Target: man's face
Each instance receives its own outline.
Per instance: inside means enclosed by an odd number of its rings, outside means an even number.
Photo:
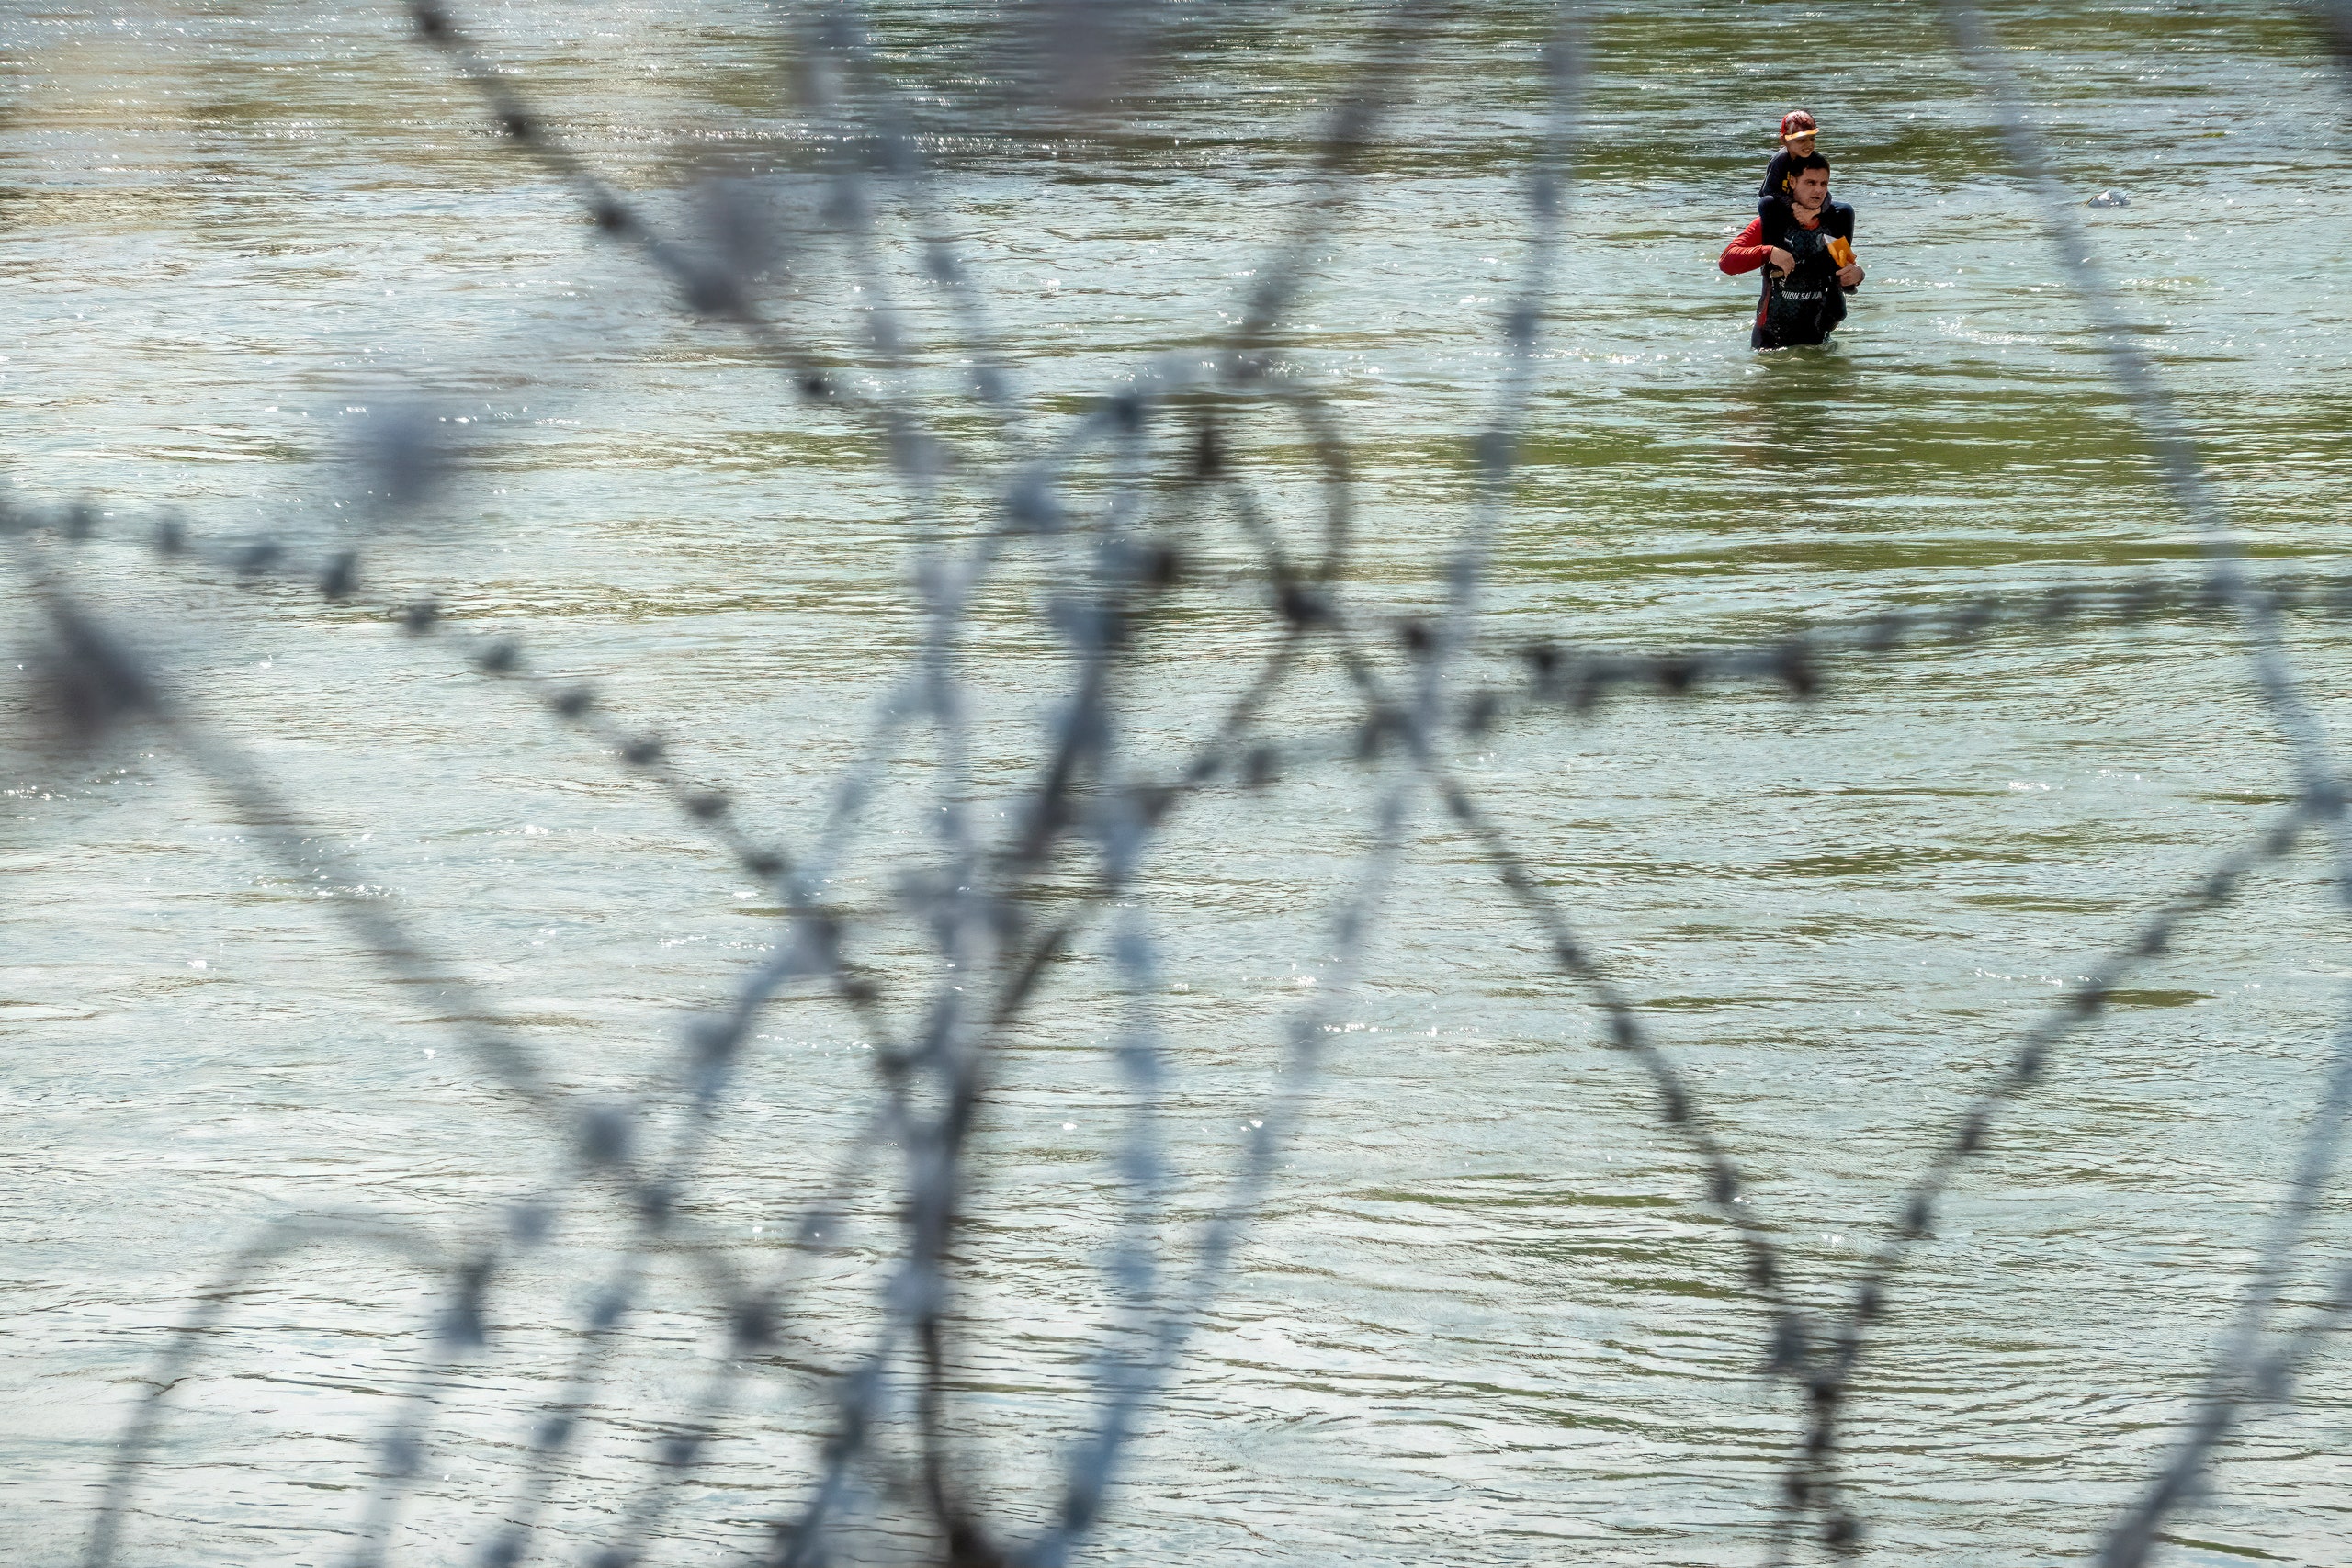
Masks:
[[[1828,171],[1815,168],[1801,171],[1792,186],[1792,205],[1804,209],[1818,208],[1825,201],[1829,184]]]

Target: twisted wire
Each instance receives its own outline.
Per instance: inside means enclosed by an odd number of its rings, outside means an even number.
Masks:
[[[368,602],[360,551],[311,558],[269,532],[234,545],[196,537],[168,518],[150,542],[158,557],[244,583],[304,583],[529,699],[647,782],[777,898],[783,930],[729,995],[680,1033],[662,1081],[619,1106],[551,1089],[535,1057],[447,959],[389,903],[333,898],[330,912],[387,978],[454,998],[465,1044],[526,1109],[562,1130],[565,1183],[585,1180],[625,1218],[557,1391],[532,1421],[485,1568],[512,1568],[539,1549],[554,1490],[571,1471],[652,1257],[675,1252],[690,1261],[725,1325],[725,1352],[662,1428],[644,1474],[593,1561],[629,1568],[655,1551],[684,1480],[705,1461],[862,1195],[888,1199],[899,1233],[864,1348],[826,1379],[828,1432],[739,1560],[783,1568],[851,1556],[902,1505],[930,1531],[934,1561],[1057,1568],[1087,1545],[1149,1407],[1235,1267],[1278,1159],[1303,1134],[1336,1012],[1367,964],[1422,812],[1454,823],[1702,1172],[1700,1199],[1731,1227],[1750,1302],[1767,1321],[1764,1367],[1802,1392],[1797,1454],[1789,1461],[1770,1546],[1785,1562],[1809,1521],[1834,1550],[1860,1544],[1864,1525],[1838,1451],[1840,1416],[1898,1274],[2005,1112],[2185,924],[2232,904],[2256,874],[2319,836],[2352,897],[2352,829],[2308,698],[2281,639],[2289,612],[2352,616],[2352,577],[2255,574],[2152,367],[2094,267],[2000,51],[1967,0],[1944,0],[1962,56],[1989,84],[2012,162],[2037,186],[2070,279],[2174,503],[2196,525],[2210,554],[2194,585],[2144,574],[1978,592],[1951,609],[1917,604],[1801,626],[1763,641],[1649,651],[1488,631],[1480,592],[1510,511],[1537,382],[1539,333],[1560,266],[1587,45],[1572,4],[1557,6],[1543,58],[1541,146],[1525,174],[1529,239],[1502,313],[1493,404],[1469,441],[1473,486],[1437,612],[1393,625],[1409,662],[1400,682],[1382,672],[1382,618],[1348,581],[1354,468],[1348,432],[1313,380],[1280,365],[1283,325],[1358,200],[1368,158],[1449,16],[1427,5],[1385,10],[1368,28],[1239,317],[1206,351],[1162,355],[1135,368],[1050,441],[1034,440],[981,281],[965,257],[861,11],[850,4],[776,5],[777,21],[800,51],[797,87],[822,135],[828,220],[865,300],[863,361],[824,355],[757,301],[752,278],[659,231],[551,122],[437,0],[406,7],[415,35],[480,96],[498,136],[573,194],[601,235],[628,246],[673,290],[686,314],[737,328],[804,403],[867,431],[907,500],[922,632],[796,854],[741,822],[740,792],[692,776],[662,727],[631,724],[514,637],[477,629],[434,601]],[[2157,627],[2226,613],[2247,643],[2264,704],[2289,739],[2299,790],[2287,812],[2148,918],[2025,1034],[1897,1196],[1894,1219],[1852,1282],[1845,1312],[1826,1325],[1798,1310],[1776,1227],[1744,1183],[1728,1134],[1532,858],[1446,761],[1442,740],[1640,695],[1679,701],[1735,682],[1812,701],[1852,664],[1872,672],[1900,649],[1966,645],[2003,628]],[[1111,1058],[1127,1106],[1105,1265],[1112,1303],[1088,1368],[1088,1416],[1029,1520],[989,1516],[980,1438],[958,1432],[953,1409],[959,1238],[973,1198],[977,1140],[1012,1030],[1097,927],[1119,1000]],[[1162,944],[1136,895],[1160,834],[1191,801],[1351,759],[1374,802],[1370,840],[1324,919],[1331,981],[1283,1028],[1277,1079],[1216,1205],[1195,1234],[1189,1270],[1162,1232],[1172,1203],[1159,1130],[1169,1051],[1153,1001]],[[447,1281],[431,1339],[442,1358],[399,1403],[377,1444],[379,1465],[349,1559],[380,1561],[420,1472],[451,1369],[487,1348],[486,1300],[560,1205],[534,1198],[438,1249],[365,1214],[323,1215],[277,1227],[198,1293],[117,1448],[86,1546],[87,1568],[118,1561],[133,1495],[155,1450],[166,1395],[242,1292],[291,1250],[331,1240],[385,1246]],[[822,988],[876,1040],[873,1098],[796,1216],[786,1264],[763,1280],[745,1279],[692,1217],[687,1201],[762,1011],[798,988]],[[2352,1112],[2352,1027],[2331,1044],[2330,1068],[2285,1194],[2195,1415],[2147,1495],[2113,1528],[2104,1562],[2143,1559],[2249,1407],[2284,1397],[2352,1303],[2352,1267],[2283,1331],[2273,1321]],[[83,546],[96,529],[88,505],[0,511],[0,538],[101,705],[156,728],[276,859],[363,882],[351,857],[313,832],[266,770],[182,702],[71,584],[56,547]],[[1185,527],[1223,505],[1255,551],[1250,593],[1276,639],[1171,773],[1135,761],[1124,685],[1148,669],[1159,604],[1185,574]],[[991,840],[972,810],[976,796],[963,633],[976,593],[1029,548],[1057,575],[1046,609],[1059,645],[1050,717],[1005,831]],[[856,952],[865,920],[825,892],[855,848],[889,765],[928,728],[934,750],[933,874],[899,888],[886,913],[913,919],[929,936],[930,984],[894,985]],[[913,386],[916,357],[889,276],[884,193],[895,193],[926,278],[944,291],[969,393],[996,421],[1002,452],[991,462],[942,435]],[[1252,410],[1295,421],[1311,452],[1320,513],[1316,555],[1299,561],[1282,540],[1278,512],[1231,459],[1231,430]],[[1334,735],[1263,734],[1264,718],[1308,658],[1337,660],[1358,710]],[[956,541],[944,490],[965,485],[985,499],[987,521]],[[684,1101],[666,1147],[645,1146],[645,1127],[666,1090]],[[1083,463],[1109,471],[1091,511],[1062,491]]]

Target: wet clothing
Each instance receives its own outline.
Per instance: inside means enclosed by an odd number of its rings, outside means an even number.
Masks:
[[[1793,224],[1793,213],[1790,197],[1796,156],[1784,147],[1774,154],[1768,165],[1758,189],[1758,213],[1764,225],[1763,231],[1766,244],[1781,244],[1781,235]]]
[[[1852,291],[1836,283],[1837,264],[1829,254],[1828,240],[1835,237],[1851,243],[1855,220],[1851,207],[1832,200],[1825,204],[1816,228],[1806,229],[1791,218],[1784,230],[1767,239],[1767,220],[1759,213],[1725,249],[1719,263],[1722,272],[1735,276],[1762,267],[1765,271],[1761,298],[1751,335],[1751,348],[1767,349],[1824,343],[1846,314],[1845,296]],[[1786,278],[1775,277],[1766,264],[1769,250],[1774,243],[1792,253],[1796,265]]]
[[[1797,161],[1795,155],[1784,147],[1774,154],[1769,163],[1758,192],[1759,203],[1775,200],[1786,202],[1792,178],[1791,165]]]

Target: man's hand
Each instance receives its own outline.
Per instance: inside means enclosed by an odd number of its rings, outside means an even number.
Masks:
[[[1780,246],[1770,246],[1768,250],[1767,263],[1771,269],[1783,276],[1792,272],[1796,261],[1791,252]]]
[[[1855,263],[1839,269],[1836,276],[1837,281],[1841,288],[1849,288],[1857,287],[1863,280],[1864,271],[1860,263]]]

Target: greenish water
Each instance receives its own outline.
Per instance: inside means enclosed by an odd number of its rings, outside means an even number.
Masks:
[[[356,472],[339,461],[403,395],[468,422],[471,460],[437,527],[367,540],[387,597],[435,592],[452,618],[519,631],[550,667],[594,679],[741,814],[796,843],[920,632],[908,565],[918,524],[873,442],[850,421],[810,411],[723,328],[686,321],[573,202],[481,130],[480,110],[398,16],[350,6],[19,6],[0,17],[0,408],[13,498],[98,498],[112,534],[179,506],[198,533],[370,535]],[[1741,639],[1987,588],[2121,580],[2193,556],[2007,175],[1982,93],[1911,6],[1610,7],[1594,16],[1589,120],[1518,500],[1498,554],[1483,673],[1540,636],[1629,647]],[[1645,1085],[1512,915],[1470,845],[1425,817],[1306,1124],[1093,1550],[1104,1561],[1730,1563],[1761,1560],[1798,1401],[1757,1375],[1766,1322]],[[1834,670],[1803,706],[1752,690],[1512,719],[1457,763],[1686,1066],[1778,1233],[1803,1300],[1825,1305],[2018,1029],[2166,896],[2258,829],[2289,796],[2281,747],[2213,621],[2044,631]],[[92,761],[11,747],[0,908],[0,1547],[12,1563],[73,1561],[108,1445],[168,1327],[235,1247],[266,1220],[297,1210],[369,1205],[456,1233],[548,1178],[562,1151],[456,1058],[425,1009],[380,983],[219,803],[153,744]],[[2339,1005],[2347,949],[2312,863],[2292,862],[2134,976],[2008,1124],[1896,1292],[1849,1413],[1851,1499],[1884,1562],[2081,1559],[2164,1452],[2275,1201]],[[567,1085],[612,1094],[656,1081],[686,1012],[727,993],[776,938],[775,909],[637,781],[432,645],[275,584],[240,586],[108,539],[87,547],[75,578],[179,671],[206,718],[255,753],[557,1062]],[[2281,565],[2343,570],[2347,113],[2312,34],[2286,9],[2010,6],[2037,119],[2081,195],[2132,197],[2083,215],[2236,511],[2251,550]],[[991,10],[892,9],[876,22],[1041,434],[1154,355],[1205,345],[1242,308],[1298,192],[1320,109],[1350,79],[1368,13],[1336,6],[1215,14],[1177,34],[1131,117],[1046,115],[1009,101]],[[1351,601],[1370,623],[1434,603],[1524,231],[1515,184],[1531,150],[1540,16],[1467,8],[1407,51],[1414,89],[1317,257],[1282,355],[1327,391],[1350,443],[1359,546]],[[1101,953],[1076,956],[1018,1034],[981,1134],[954,1417],[978,1453],[991,1517],[1029,1527],[1078,1431],[1125,1096],[1104,1045],[1119,1025]],[[171,1429],[129,1541],[154,1563],[339,1562],[373,1462],[365,1443],[413,1365],[418,1283],[363,1258],[325,1253],[279,1272],[232,1315]],[[1296,769],[1265,795],[1215,793],[1155,854],[1141,900],[1163,942],[1178,1211],[1196,1217],[1218,1191],[1272,1082],[1283,1020],[1328,961],[1323,919],[1368,842],[1369,784],[1348,766]],[[804,169],[817,154],[777,94],[791,55],[758,7],[484,6],[472,23],[598,166],[684,222],[695,174],[759,159]],[[820,1188],[873,1077],[854,1024],[807,1000],[779,1004],[690,1200],[750,1264],[785,1247],[786,1217]],[[498,1349],[467,1375],[396,1557],[469,1562],[509,1494],[529,1422],[620,1228],[591,1209],[514,1284]],[[2171,1560],[2336,1563],[2352,1552],[2352,1371],[2327,1360],[2223,1453],[2215,1498],[2184,1521]],[[813,1468],[815,1374],[862,1346],[888,1217],[877,1202],[673,1519],[677,1561],[717,1561]],[[1749,209],[1782,109],[1803,104],[1825,127],[1870,274],[1829,349],[1757,357],[1745,347],[1754,280],[1713,259]],[[548,1561],[580,1561],[712,1348],[715,1318],[669,1263],[549,1521]],[[1128,699],[1138,745],[1170,758],[1275,636],[1238,538],[1191,541],[1193,568]],[[975,608],[976,773],[984,810],[1012,795],[1065,665],[1037,608],[1055,564],[1018,555]],[[918,931],[889,914],[894,879],[922,863],[930,773],[912,739],[837,896],[873,918],[876,963],[925,974]],[[1317,505],[1309,441],[1277,412],[1236,415],[1231,449],[1303,537]],[[994,453],[984,420],[947,405],[956,379],[908,246],[890,256],[919,385],[956,432]],[[837,254],[772,302],[844,359],[864,351]],[[2339,729],[2347,648],[2318,618],[2290,624],[2315,701]],[[1323,734],[1350,712],[1345,681],[1314,662],[1268,723]],[[951,488],[944,521],[968,532],[986,512],[977,487]],[[2315,1258],[2352,1245],[2346,1205],[2325,1206]]]

